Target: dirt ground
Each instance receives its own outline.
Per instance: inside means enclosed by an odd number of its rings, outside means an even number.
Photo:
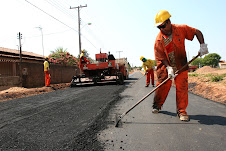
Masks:
[[[226,104],[226,69],[218,69],[212,68],[208,66],[205,66],[201,68],[192,73],[189,73],[190,75],[188,79],[189,85],[189,91],[193,93],[208,99],[211,100],[221,103]],[[211,76],[214,76],[212,75],[218,76],[222,76],[223,78],[223,80],[216,82],[211,82]],[[192,75],[199,75],[197,76],[190,76]]]
[[[206,66],[199,69],[194,72],[188,74],[194,75],[195,74],[197,76],[189,76],[188,80],[189,84],[189,91],[197,95],[201,96],[210,100],[225,104],[226,104],[226,76],[224,76],[224,79],[220,81],[216,82],[211,82],[209,76],[208,77],[209,74],[216,75],[225,75],[226,73],[226,69],[215,69],[208,66]],[[51,84],[51,87],[30,88],[16,87],[0,87],[0,102],[3,101],[19,98],[25,97],[33,95],[38,95],[38,94],[51,92],[60,89],[64,89],[69,88],[70,84],[71,83],[63,83],[61,84]]]

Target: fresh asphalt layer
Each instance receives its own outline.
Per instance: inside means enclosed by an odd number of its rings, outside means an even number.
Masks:
[[[130,75],[130,79],[125,81],[125,85],[115,85],[115,83],[103,83],[96,86],[89,84],[85,85],[33,96],[8,101],[0,102],[0,151],[59,151],[100,151],[104,150],[117,151],[123,150],[136,151],[178,151],[196,150],[211,151],[225,151],[226,147],[225,143],[226,137],[226,132],[225,127],[226,123],[225,112],[226,114],[225,106],[189,93],[189,105],[187,111],[191,118],[191,122],[182,122],[176,117],[175,88],[172,87],[162,110],[159,114],[151,114],[151,108],[154,94],[151,95],[125,116],[122,120],[123,125],[119,128],[115,128],[115,114],[121,114],[125,112],[144,96],[154,88],[151,87],[145,88],[145,78],[140,72],[136,72]]]
[[[7,101],[0,102],[0,151],[22,151],[20,150],[29,151],[63,151],[61,150],[69,151],[96,150],[98,151],[102,149],[96,138],[97,131],[104,128],[105,124],[104,120],[110,106],[120,99],[119,95],[126,86],[122,85],[117,85],[114,83],[106,83],[95,86],[92,84],[88,84],[81,86],[65,89],[39,95]]]
[[[189,93],[189,103],[187,111],[190,116],[190,122],[184,122],[180,121],[176,114],[176,88],[172,86],[162,110],[159,114],[152,114],[152,105],[154,94],[151,95],[126,115],[122,120],[122,125],[118,128],[115,127],[115,119],[115,115],[124,113],[128,110],[137,102],[152,90],[152,87],[145,88],[145,77],[142,77],[141,79],[132,85],[127,87],[120,95],[122,99],[116,103],[115,107],[110,110],[107,118],[108,124],[106,129],[101,131],[97,135],[99,140],[104,147],[104,150],[109,151],[118,151],[122,150],[131,151],[192,151],[190,150],[199,151],[226,151],[226,128],[225,130],[226,122],[226,106],[203,98],[199,96]],[[142,75],[139,71],[129,77],[139,79]]]

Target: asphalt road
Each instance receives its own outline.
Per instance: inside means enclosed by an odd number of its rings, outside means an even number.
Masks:
[[[30,151],[36,151],[79,150],[77,151],[86,150],[101,150],[102,148],[96,138],[96,133],[100,130],[105,128],[106,124],[104,120],[108,114],[108,110],[114,103],[120,99],[119,94],[124,90],[125,86],[121,85],[115,85],[115,83],[108,83],[102,84],[96,86],[87,84],[81,87],[76,87],[43,94],[4,102],[0,102],[0,151],[10,150],[17,151],[23,150]]]
[[[130,151],[192,151],[190,150],[199,151],[226,151],[226,106],[200,97],[196,95],[189,93],[189,104],[187,111],[190,116],[190,122],[182,122],[176,115],[176,91],[175,87],[172,87],[162,110],[159,114],[152,114],[151,109],[154,94],[151,95],[145,100],[127,114],[122,120],[122,124],[119,129],[115,127],[115,123],[111,123],[115,118],[115,114],[122,114],[128,110],[144,96],[154,88],[151,87],[145,88],[145,77],[144,77],[121,93],[121,100],[110,110],[108,118],[109,123],[106,129],[98,133],[98,140],[101,141],[104,146],[104,150],[115,151],[123,150]],[[138,73],[131,75],[136,77]]]
[[[151,95],[123,118],[123,124],[120,129],[115,127],[115,115],[126,111],[146,94],[154,88],[151,87],[145,88],[145,76],[137,81],[142,75],[140,72],[136,72],[130,76],[130,80],[126,80],[124,85],[116,85],[112,83],[101,84],[96,86],[92,85],[87,85],[80,87],[75,87],[34,96],[2,102],[0,102],[0,151],[19,151],[23,150],[30,151],[53,151],[64,150],[69,151],[73,150],[78,151],[100,151],[105,150],[116,151],[125,150],[136,151],[181,150],[226,151],[225,139],[226,111],[224,105],[207,100],[193,94],[189,94],[189,105],[187,111],[191,118],[191,122],[181,122],[176,115],[175,88],[172,87],[163,109],[159,114],[155,115],[151,113],[151,106],[154,94]]]

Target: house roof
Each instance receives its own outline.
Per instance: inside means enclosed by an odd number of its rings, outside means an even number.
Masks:
[[[0,52],[6,52],[12,54],[18,54],[19,56],[19,50],[12,49],[0,47]],[[32,56],[40,58],[44,58],[43,57],[42,55],[36,54],[32,52],[30,52],[22,51],[22,55]]]
[[[19,51],[18,50],[6,48],[0,47],[0,56],[1,60],[3,56],[3,58],[14,59],[18,60],[20,58],[19,53]],[[28,60],[39,61],[43,61],[44,57],[41,55],[30,52],[22,51],[22,59]]]

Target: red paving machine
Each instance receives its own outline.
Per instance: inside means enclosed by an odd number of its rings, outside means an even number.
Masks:
[[[96,54],[96,59],[95,63],[88,63],[90,62],[81,63],[80,68],[81,73],[77,76],[74,76],[71,82],[71,87],[84,83],[88,83],[92,82],[95,84],[99,83],[97,82],[112,81],[116,81],[116,83],[121,85],[124,84],[124,79],[128,79],[129,72],[128,69],[128,63],[126,59],[126,58],[117,59],[116,60],[112,54],[102,53],[101,52],[98,54]]]

